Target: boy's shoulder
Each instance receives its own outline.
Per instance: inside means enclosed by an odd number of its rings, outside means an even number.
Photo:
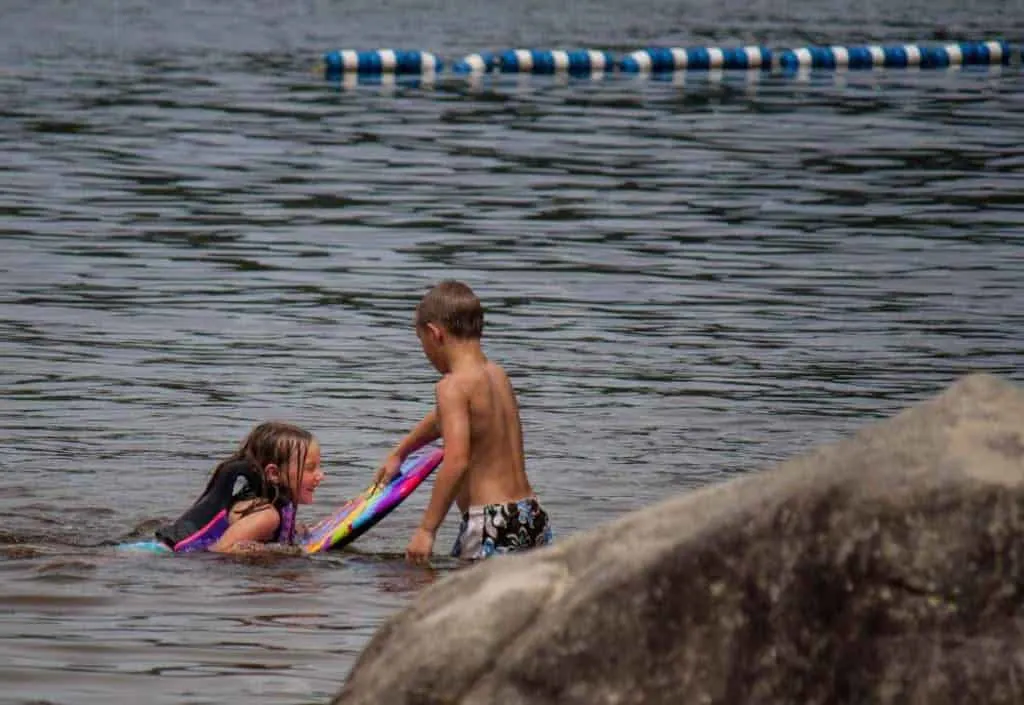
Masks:
[[[449,391],[454,392],[459,391],[468,394],[482,386],[489,386],[496,381],[504,383],[508,381],[508,377],[503,367],[499,364],[491,360],[486,360],[479,364],[446,373],[438,381],[435,386],[438,393]]]

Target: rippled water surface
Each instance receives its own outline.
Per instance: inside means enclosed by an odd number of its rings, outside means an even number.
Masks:
[[[440,558],[434,574],[405,566],[399,557],[428,495],[422,491],[348,551],[315,559],[156,558],[112,549],[181,511],[201,488],[206,474],[258,420],[287,417],[318,434],[329,474],[307,519],[362,489],[385,450],[430,406],[433,377],[411,330],[412,309],[427,285],[445,276],[468,280],[487,304],[486,350],[506,365],[521,393],[529,470],[563,537],[673,494],[767,466],[936,393],[964,372],[982,370],[1024,381],[1024,104],[1020,68],[776,76],[687,76],[685,81],[515,79],[347,88],[323,82],[312,70],[321,51],[332,48],[421,47],[455,59],[463,52],[524,46],[626,50],[654,44],[809,44],[1022,37],[1020,2],[706,2],[573,2],[553,13],[551,3],[393,2],[11,2],[0,8],[0,505],[0,701],[15,703],[324,703],[335,692],[376,627],[453,564]],[[454,526],[446,525],[437,550],[450,546]]]

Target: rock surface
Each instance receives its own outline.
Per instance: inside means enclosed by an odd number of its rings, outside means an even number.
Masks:
[[[567,705],[713,703],[868,703],[919,704],[1024,702],[1024,391],[988,375],[965,377],[939,397],[863,430],[856,436],[768,470],[668,500],[532,554],[498,558],[450,576],[427,590],[380,629],[361,655],[335,703],[347,705],[438,704]]]

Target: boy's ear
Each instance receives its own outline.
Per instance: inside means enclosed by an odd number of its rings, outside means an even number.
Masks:
[[[442,327],[435,323],[431,322],[426,324],[428,334],[435,342],[441,342],[444,336],[444,331]]]
[[[264,467],[264,472],[268,480],[273,483],[276,483],[280,481],[280,470],[276,464],[269,464]]]

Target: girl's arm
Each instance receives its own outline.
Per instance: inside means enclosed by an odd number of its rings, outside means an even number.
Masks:
[[[243,547],[242,544],[250,544],[243,549],[250,552],[252,543],[265,543],[273,540],[279,527],[280,521],[280,514],[272,505],[265,505],[243,515],[244,507],[237,507],[232,509],[232,516],[236,517],[229,527],[217,542],[210,547],[209,551],[220,552],[232,552]]]

